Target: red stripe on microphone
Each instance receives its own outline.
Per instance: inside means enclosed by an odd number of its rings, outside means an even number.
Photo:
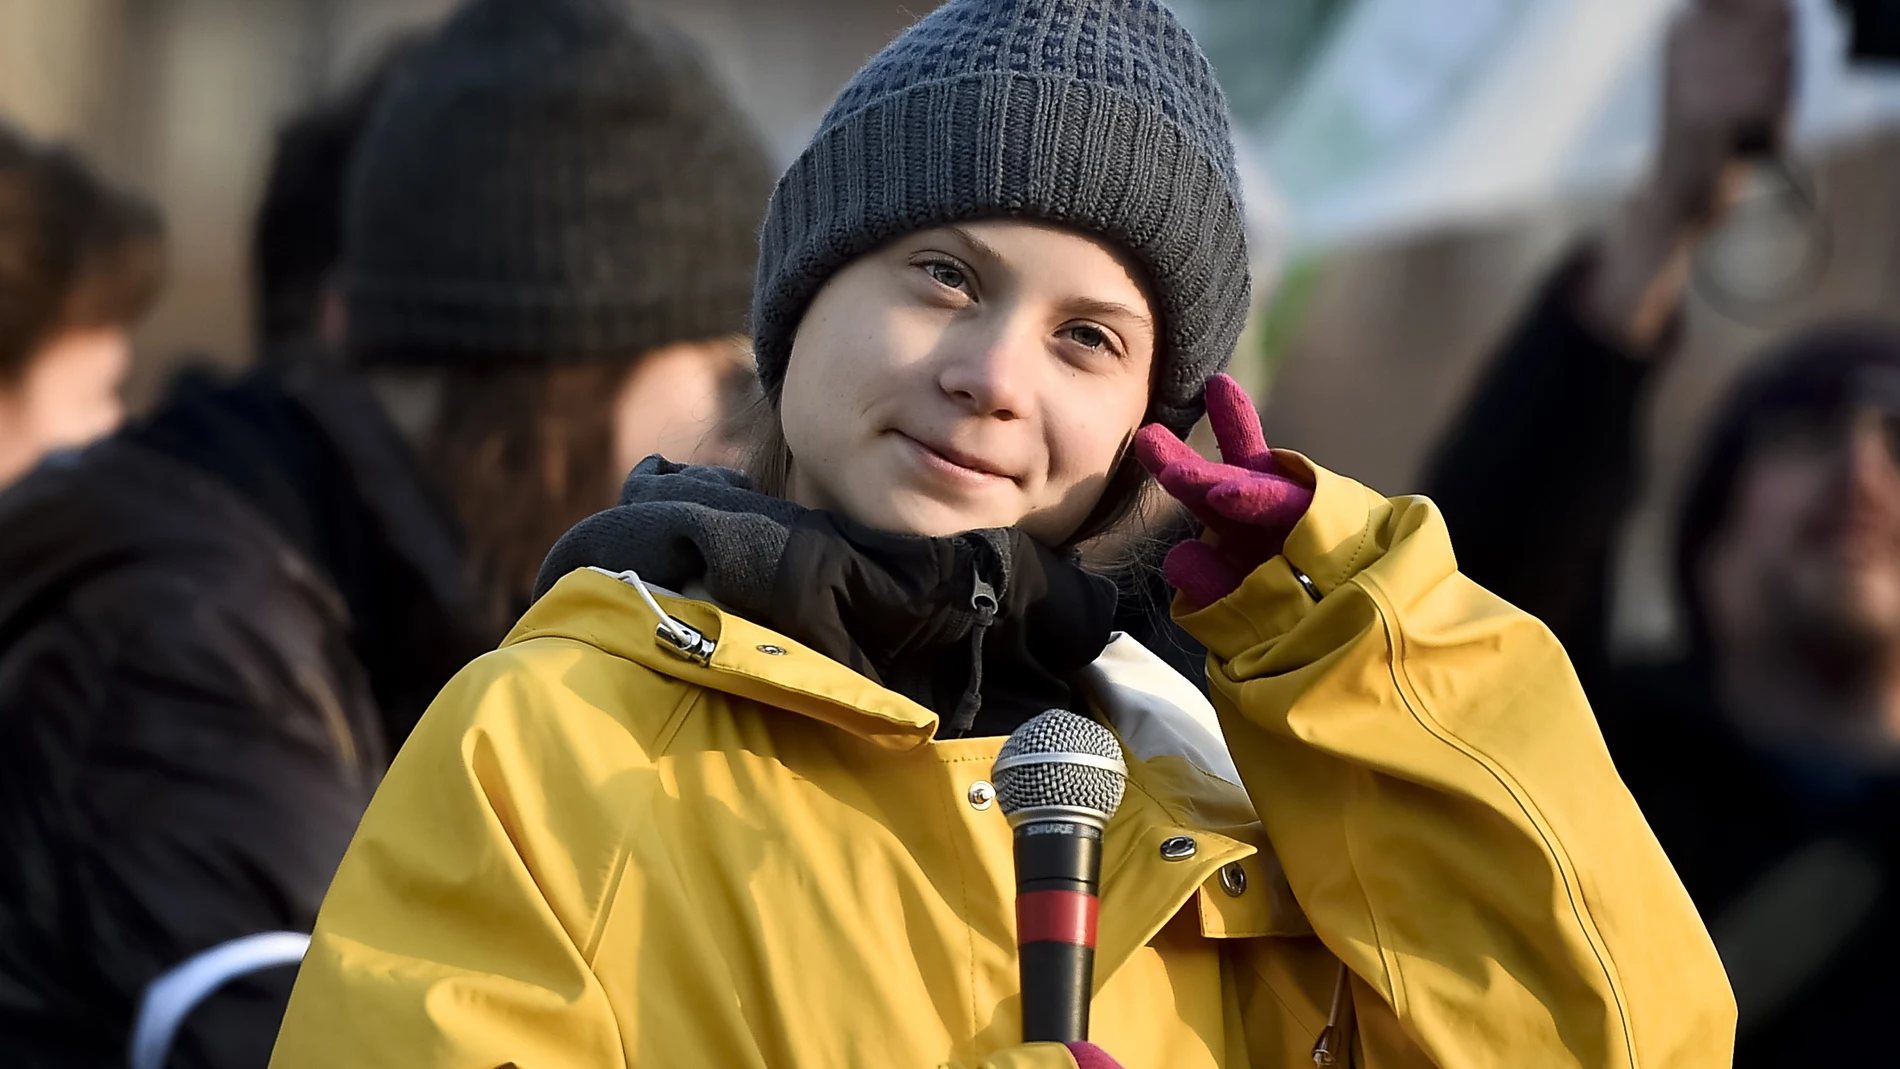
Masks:
[[[1094,948],[1097,936],[1099,899],[1095,896],[1073,891],[1050,890],[1024,893],[1017,897],[1018,945],[1039,942],[1049,942],[1073,944]]]

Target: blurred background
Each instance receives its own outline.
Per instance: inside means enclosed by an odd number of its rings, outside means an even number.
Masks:
[[[1271,436],[1390,493],[1415,489],[1423,454],[1536,282],[1579,232],[1603,222],[1654,147],[1662,36],[1676,5],[1667,0],[1180,0],[1176,6],[1213,53],[1242,130],[1263,293],[1255,328],[1237,362],[1242,381],[1265,397]],[[452,0],[0,0],[0,112],[37,135],[71,141],[106,172],[157,199],[172,233],[172,280],[141,328],[127,402],[140,411],[180,361],[241,365],[252,359],[245,255],[248,231],[275,127],[300,107],[340,87],[407,30],[437,21]],[[1848,59],[1843,14],[1831,0],[1799,2],[1800,76],[1790,158],[1816,200],[1813,218],[1790,217],[1770,196],[1729,224],[1736,238],[1712,248],[1745,275],[1749,258],[1813,260],[1814,277],[1772,299],[1712,300],[1704,284],[1690,297],[1682,349],[1656,390],[1646,439],[1651,477],[1623,540],[1614,631],[1620,649],[1667,645],[1676,629],[1661,577],[1672,495],[1710,399],[1763,340],[1840,311],[1900,316],[1900,202],[1892,178],[1900,164],[1900,75]],[[863,60],[932,4],[915,0],[643,0],[710,48],[717,65],[783,164],[804,142],[835,91]]]

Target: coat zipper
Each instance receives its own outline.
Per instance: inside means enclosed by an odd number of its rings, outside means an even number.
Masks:
[[[984,579],[978,566],[972,564],[973,584],[970,606],[976,617],[971,633],[971,664],[968,684],[950,719],[948,735],[959,738],[972,730],[975,718],[982,705],[983,644],[987,631],[993,623],[1000,607],[994,587]]]

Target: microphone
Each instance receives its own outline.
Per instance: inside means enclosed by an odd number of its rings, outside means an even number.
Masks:
[[[1024,1042],[1079,1042],[1087,1040],[1099,903],[1098,892],[1103,831],[1122,798],[1127,774],[1119,743],[1109,730],[1081,715],[1053,708],[1026,722],[1007,738],[991,771],[999,805],[1014,830],[1014,859],[1017,878],[1017,920]]]

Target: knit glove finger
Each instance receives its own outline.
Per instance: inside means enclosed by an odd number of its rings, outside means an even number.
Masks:
[[[1257,495],[1242,494],[1238,488],[1263,479],[1261,473],[1236,465],[1207,460],[1166,428],[1156,423],[1140,428],[1134,442],[1137,458],[1170,496],[1183,504],[1208,529],[1219,529],[1237,518],[1221,511],[1220,503],[1242,508],[1236,501],[1258,501]],[[1233,487],[1217,495],[1216,490],[1224,487]]]
[[[1170,549],[1163,563],[1163,576],[1168,585],[1181,593],[1195,606],[1205,606],[1219,600],[1239,587],[1246,574],[1209,543],[1201,540],[1190,540],[1178,544]]]
[[[1286,476],[1267,446],[1256,409],[1238,384],[1227,375],[1216,375],[1206,390],[1209,421],[1222,454],[1222,462],[1207,461],[1166,428],[1153,424],[1141,428],[1134,440],[1138,459],[1170,495],[1185,505],[1208,531],[1204,541],[1176,546],[1164,563],[1164,578],[1192,602],[1204,606],[1231,594],[1254,569],[1283,550],[1286,537],[1311,504],[1312,489]]]
[[[1122,1069],[1121,1065],[1095,1044],[1088,1042],[1072,1042],[1065,1044],[1080,1069]]]
[[[1138,431],[1134,441],[1137,459],[1156,479],[1170,496],[1184,505],[1205,527],[1221,522],[1222,518],[1208,503],[1208,496],[1214,487],[1224,482],[1244,478],[1248,471],[1233,466],[1207,461],[1166,427],[1149,423]]]
[[[1279,469],[1266,442],[1256,407],[1235,379],[1223,373],[1212,376],[1205,389],[1205,400],[1209,422],[1222,458],[1226,463],[1260,473],[1279,474]]]
[[[1255,530],[1266,528],[1283,528],[1288,531],[1304,514],[1312,500],[1312,490],[1280,475],[1256,475],[1249,478],[1224,481],[1212,487],[1207,493],[1206,502],[1209,511]]]

